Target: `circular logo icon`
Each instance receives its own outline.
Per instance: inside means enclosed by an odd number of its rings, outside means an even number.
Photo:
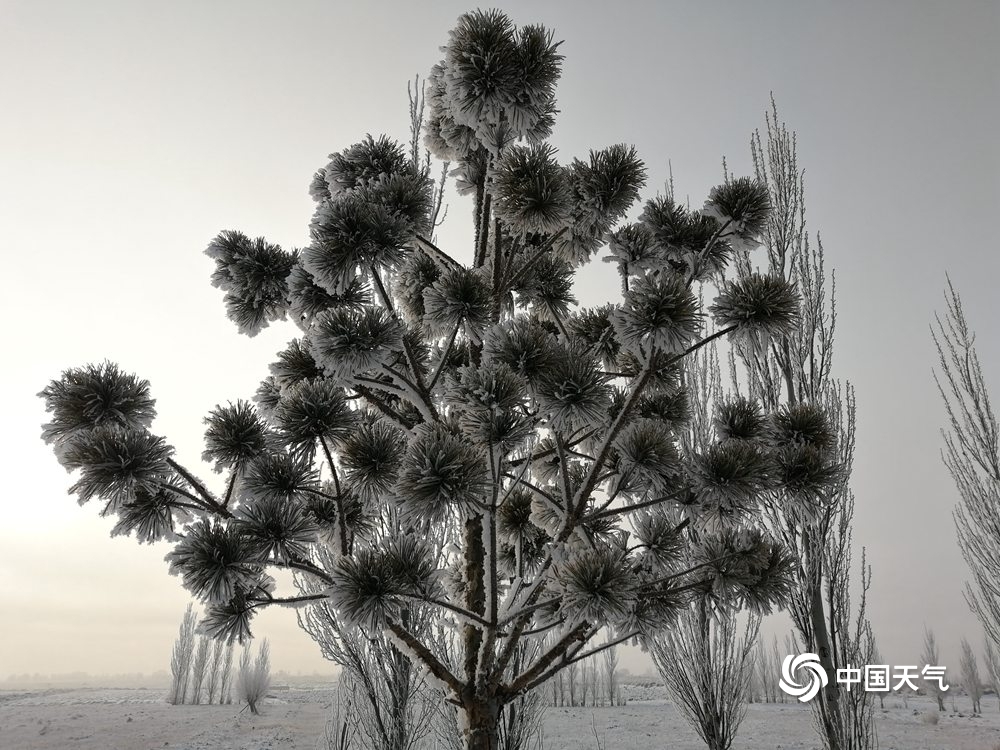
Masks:
[[[779,686],[784,693],[797,698],[801,702],[807,702],[815,697],[821,689],[828,685],[828,676],[821,664],[818,655],[814,653],[805,653],[797,656],[791,655],[786,656],[782,664]],[[797,679],[800,670],[804,671],[807,678],[805,682],[800,683]]]

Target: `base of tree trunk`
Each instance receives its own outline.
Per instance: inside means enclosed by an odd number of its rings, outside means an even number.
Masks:
[[[498,701],[490,701],[485,703],[477,703],[466,707],[466,719],[468,723],[465,732],[465,750],[498,750],[499,742],[499,723],[501,707]]]

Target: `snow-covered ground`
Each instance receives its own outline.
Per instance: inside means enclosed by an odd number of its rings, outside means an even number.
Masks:
[[[172,706],[165,702],[163,690],[85,688],[65,690],[0,692],[0,747],[4,750],[54,750],[59,747],[80,750],[150,750],[155,747],[173,750],[244,750],[287,749],[316,750],[322,737],[334,694],[333,690],[274,691],[264,704],[261,715],[255,716],[237,705]]]
[[[145,750],[155,748],[174,750],[325,750],[325,728],[335,693],[330,688],[274,690],[263,706],[261,716],[253,716],[239,706],[168,706],[161,691],[144,689],[78,688],[29,691],[0,691],[0,747],[4,750],[52,750],[70,747],[79,750]],[[630,689],[631,699],[626,706],[611,708],[549,708],[544,723],[544,745],[550,750],[701,750],[704,746],[658,688]],[[936,727],[923,722],[921,714],[934,708],[926,698],[910,699],[906,707],[901,698],[891,695],[877,717],[881,750],[991,750],[1000,745],[1000,714],[995,697],[984,698],[984,716],[976,717],[960,713],[969,701],[957,697],[958,712],[943,712]],[[810,750],[818,747],[807,706],[788,703],[751,705],[733,750]]]

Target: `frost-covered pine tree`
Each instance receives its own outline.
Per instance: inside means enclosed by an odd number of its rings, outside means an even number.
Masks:
[[[646,170],[633,148],[617,144],[562,163],[548,140],[556,114],[555,90],[562,59],[551,31],[489,11],[460,17],[429,80],[426,146],[453,165],[459,188],[471,201],[476,230],[466,245],[441,249],[431,241],[433,184],[406,149],[386,137],[370,137],[335,154],[311,181],[316,205],[309,247],[294,252],[232,230],[221,233],[207,248],[231,319],[248,335],[286,318],[299,328],[255,396],[216,407],[207,417],[204,459],[223,475],[218,491],[175,459],[169,443],[152,429],[155,410],[148,382],[107,363],[70,369],[41,393],[51,416],[43,431],[64,467],[78,475],[70,491],[119,518],[114,533],[134,533],[140,541],[170,540],[170,567],[208,608],[202,627],[219,638],[246,640],[257,610],[274,605],[330,604],[344,626],[386,636],[440,691],[457,716],[466,748],[495,750],[504,708],[574,662],[628,640],[642,641],[670,626],[694,595],[765,611],[786,598],[795,559],[752,523],[764,493],[780,488],[783,502],[808,504],[836,472],[835,435],[821,410],[725,411],[718,438],[694,456],[681,456],[676,443],[687,409],[680,373],[684,358],[722,336],[762,346],[795,327],[799,294],[781,277],[754,272],[725,283],[722,272],[753,249],[771,211],[767,189],[754,179],[733,179],[711,191],[704,209],[692,211],[663,196],[648,199],[636,222],[618,226],[639,200]],[[572,294],[574,272],[607,245],[621,273],[623,298],[597,308],[579,309]],[[692,516],[744,515],[749,523],[737,531],[707,528],[695,544],[677,520],[679,507]],[[315,581],[315,591],[283,595],[268,572],[284,569]],[[437,624],[425,635],[409,627],[415,612]],[[695,288],[715,284],[714,302],[703,307]]]

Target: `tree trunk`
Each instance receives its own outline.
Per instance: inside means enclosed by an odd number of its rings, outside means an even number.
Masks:
[[[813,581],[810,585],[810,617],[816,650],[822,667],[827,672],[828,682],[822,697],[821,719],[826,737],[828,750],[840,750],[839,690],[836,667],[834,660],[835,656],[832,651],[830,635],[827,626],[821,584],[822,580],[820,552],[812,546],[813,540],[807,539],[806,546],[807,554],[812,551],[812,565],[816,566]]]
[[[466,589],[463,603],[467,609],[480,615],[485,615],[485,587],[484,583],[485,563],[485,550],[483,542],[483,521],[481,515],[476,515],[466,520],[464,532],[464,574]],[[466,683],[475,686],[478,677],[477,670],[480,649],[482,645],[482,630],[470,624],[465,624],[462,629],[464,660],[464,675]]]
[[[502,705],[495,699],[489,699],[484,701],[477,701],[467,704],[464,709],[467,726],[465,737],[465,750],[498,750],[499,744],[499,724]]]

